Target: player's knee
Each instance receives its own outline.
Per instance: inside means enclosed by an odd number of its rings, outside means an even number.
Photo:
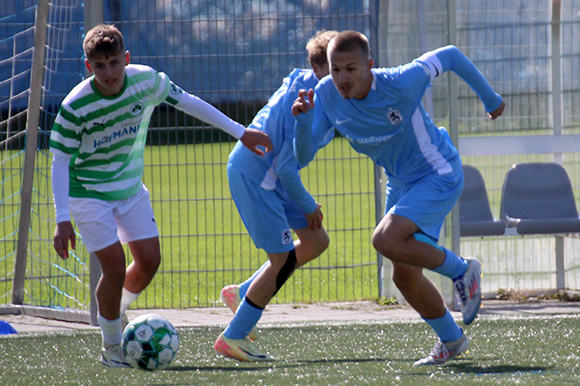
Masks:
[[[151,275],[156,273],[160,265],[161,261],[161,257],[159,253],[150,253],[152,254],[147,254],[134,259],[134,260],[142,274]]]
[[[392,240],[392,239],[388,234],[381,231],[382,230],[375,229],[372,236],[372,244],[375,249],[382,255],[391,260],[398,261],[399,253],[399,249],[397,246],[396,240]]]
[[[149,269],[154,272],[157,272],[161,262],[161,258],[160,254],[155,254],[153,255],[152,255],[148,262]]]
[[[330,243],[330,239],[328,234],[327,232],[323,232],[318,241],[318,245],[319,251],[318,255],[319,255],[325,251],[328,247]]]

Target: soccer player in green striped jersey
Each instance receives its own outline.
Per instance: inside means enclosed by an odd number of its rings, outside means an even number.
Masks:
[[[69,243],[74,250],[76,244],[71,214],[88,251],[95,254],[100,262],[102,273],[96,292],[103,343],[101,362],[110,367],[128,367],[120,345],[122,336],[122,315],[153,279],[161,260],[158,232],[147,189],[141,181],[144,165],[143,153],[149,121],[155,106],[165,102],[238,138],[247,148],[260,155],[271,149],[271,141],[264,132],[245,127],[229,118],[203,100],[186,92],[170,81],[168,76],[147,66],[130,64],[130,53],[125,50],[122,33],[114,26],[101,24],[88,31],[83,42],[86,67],[93,75],[76,86],[63,101],[51,131],[50,149],[53,154],[52,169],[52,183],[57,223],[53,241],[54,248],[62,259],[68,258]],[[125,256],[121,243],[128,243],[134,261],[126,268]]]

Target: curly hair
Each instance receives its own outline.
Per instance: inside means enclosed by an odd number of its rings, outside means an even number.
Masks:
[[[320,66],[326,65],[327,61],[327,48],[329,41],[337,35],[339,31],[331,30],[321,30],[316,33],[308,42],[306,46],[308,53],[308,59],[311,64],[315,63]]]
[[[125,52],[123,37],[120,31],[114,25],[99,24],[87,32],[83,42],[83,49],[87,59],[92,59],[99,55],[112,56]]]

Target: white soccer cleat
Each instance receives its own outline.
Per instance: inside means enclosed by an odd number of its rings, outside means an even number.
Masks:
[[[107,348],[103,347],[101,353],[101,363],[107,367],[116,368],[130,368],[132,367],[126,360],[121,344],[117,344]]]
[[[232,284],[225,287],[220,291],[220,299],[223,304],[231,309],[234,314],[236,313],[238,307],[242,300],[239,294],[239,285]],[[251,341],[255,341],[259,339],[259,334],[256,327],[253,327],[248,336]]]
[[[480,308],[482,298],[480,282],[481,280],[481,264],[478,259],[469,257],[464,258],[468,263],[468,267],[464,275],[453,282],[455,291],[460,301],[461,310],[464,324],[468,325],[473,322]]]
[[[444,342],[440,340],[438,342],[430,354],[426,357],[415,362],[412,366],[431,365],[438,365],[443,364],[449,360],[454,358],[467,351],[470,342],[464,332],[458,341]]]

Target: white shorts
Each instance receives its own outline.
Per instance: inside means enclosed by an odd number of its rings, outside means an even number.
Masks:
[[[69,207],[73,218],[88,252],[94,252],[105,248],[119,241],[124,243],[158,236],[159,232],[155,220],[147,189],[144,184],[142,188],[136,195],[124,200],[110,201],[88,198],[69,198]]]

